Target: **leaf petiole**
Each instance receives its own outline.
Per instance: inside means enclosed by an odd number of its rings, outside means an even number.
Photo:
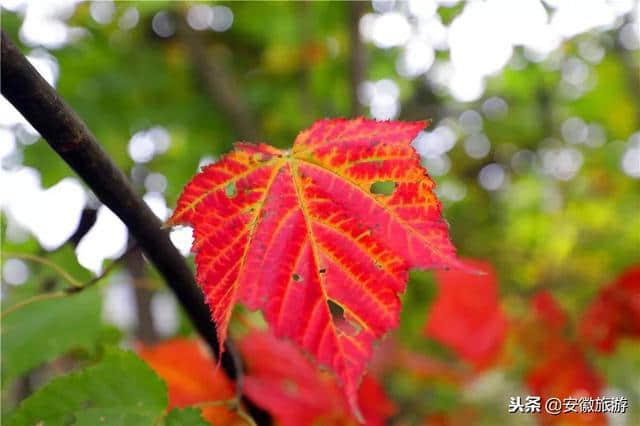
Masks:
[[[52,269],[60,275],[63,279],[69,283],[74,287],[82,287],[84,284],[72,276],[61,267],[55,263],[45,258],[35,255],[26,253],[6,252],[4,254],[5,257],[21,259],[30,261],[41,264],[47,266]]]
[[[61,291],[52,292],[40,294],[28,298],[19,302],[4,310],[0,316],[0,318],[4,318],[10,314],[30,304],[38,302],[67,296],[72,293],[63,290]],[[71,287],[71,289],[77,289],[80,287]]]
[[[0,314],[0,318],[4,318],[8,315],[28,305],[42,301],[69,296],[80,293],[98,282],[104,278],[110,273],[120,260],[137,246],[133,245],[121,257],[111,262],[104,270],[101,274],[83,283],[69,274],[62,268],[58,265],[44,258],[32,254],[22,253],[5,252],[4,255],[7,257],[23,259],[46,265],[57,272],[62,277],[72,285],[62,290],[35,295],[13,305],[5,310]]]

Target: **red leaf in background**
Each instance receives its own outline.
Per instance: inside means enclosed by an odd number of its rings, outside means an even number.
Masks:
[[[468,267],[487,273],[483,275],[459,271],[435,271],[438,288],[438,295],[430,310],[424,333],[451,348],[462,358],[480,368],[489,364],[496,356],[500,350],[507,330],[507,322],[498,300],[495,272],[489,263],[477,260],[463,260]]]
[[[169,393],[169,409],[176,407],[182,407],[205,402],[227,400],[234,397],[234,387],[221,369],[217,368],[215,360],[196,339],[175,339],[150,347],[140,347],[138,353],[167,384]],[[244,425],[245,423],[232,411],[223,406],[202,408],[203,417],[213,424],[220,424],[229,425],[233,424]]]
[[[631,266],[612,283],[602,290],[583,315],[580,326],[580,333],[582,338],[602,352],[607,353],[612,352],[620,337],[640,337],[640,266]]]
[[[197,277],[218,328],[220,344],[224,342],[232,310],[237,301],[242,301],[251,309],[261,309],[276,336],[289,338],[335,372],[341,380],[354,413],[358,413],[357,388],[372,353],[372,342],[397,325],[401,305],[397,294],[405,289],[408,268],[458,267],[455,250],[448,237],[448,228],[441,215],[441,206],[433,192],[434,186],[411,143],[426,122],[379,122],[361,118],[354,120],[321,120],[298,135],[290,152],[265,145],[238,144],[232,152],[194,177],[184,189],[169,224],[188,224],[194,227],[193,250],[196,254]],[[379,193],[382,185],[391,193]]]
[[[541,291],[530,302],[531,315],[517,327],[517,336],[533,363],[526,374],[526,382],[530,390],[530,394],[540,396],[543,407],[548,398],[558,398],[562,400],[568,397],[578,398],[582,397],[595,398],[601,395],[602,382],[596,371],[592,368],[579,345],[568,337],[564,329],[569,317],[549,291]],[[543,425],[606,425],[605,415],[599,413],[564,413],[553,415],[545,413],[543,408],[539,417]]]
[[[291,343],[275,338],[271,333],[252,331],[239,342],[239,347],[247,362],[247,369],[244,379],[244,391],[253,401],[270,412],[278,424],[285,426],[324,425],[356,425],[357,421],[350,411],[348,401],[337,385],[334,377],[322,372]],[[394,411],[394,406],[384,393],[377,381],[368,374],[363,380],[357,395],[362,403],[362,414],[367,425],[384,425],[385,421]]]
[[[389,399],[380,383],[370,373],[363,377],[361,385],[358,392],[358,399],[363,402],[362,411],[366,425],[387,425],[387,419],[393,415],[396,410],[395,406],[391,400]]]
[[[567,343],[568,334],[567,326],[569,319],[567,314],[563,308],[559,305],[550,291],[546,290],[542,290],[535,294],[529,301],[529,314],[520,320],[513,322],[512,333],[518,343],[529,355],[531,359],[539,360],[547,356],[548,353],[554,352],[556,347],[564,347]]]
[[[578,398],[582,397],[595,398],[601,395],[602,381],[596,373],[587,362],[582,352],[577,345],[565,342],[554,341],[554,345],[541,360],[537,362],[527,375],[526,382],[531,390],[532,394],[541,396],[543,408],[547,399],[553,397],[563,400],[568,397]],[[601,413],[563,413],[559,415],[554,415],[543,413],[542,418],[543,424],[602,425],[606,424],[605,416]]]
[[[437,413],[429,415],[425,418],[422,424],[424,426],[464,426],[478,424],[478,414],[474,407],[465,406],[458,408],[455,412],[443,413]]]
[[[566,312],[559,306],[549,291],[541,291],[536,294],[532,300],[531,304],[534,312],[538,318],[548,326],[555,330],[562,330],[566,325],[568,320]]]

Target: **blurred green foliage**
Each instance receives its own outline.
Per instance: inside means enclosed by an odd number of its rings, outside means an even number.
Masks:
[[[72,424],[89,426],[98,424],[119,425],[206,425],[197,412],[190,410],[174,410],[165,418],[165,413],[168,402],[166,385],[162,381],[145,363],[129,352],[110,350],[100,363],[69,375],[55,379],[38,391],[20,406],[8,424],[14,426],[31,425],[38,422],[54,425]]]
[[[480,110],[484,100],[497,95],[508,104],[505,118],[483,120],[484,131],[493,146],[489,156],[478,160],[465,155],[462,130],[450,155],[451,170],[434,178],[441,188],[452,183],[465,189],[462,200],[443,199],[444,213],[461,256],[487,259],[497,267],[504,309],[515,318],[526,313],[528,299],[539,289],[549,289],[575,321],[600,288],[640,257],[640,188],[637,181],[624,174],[619,165],[628,139],[640,128],[640,96],[630,84],[632,73],[615,43],[615,30],[584,33],[562,44],[559,55],[574,55],[581,40],[596,40],[606,48],[604,59],[590,69],[596,79],[592,89],[573,100],[562,96],[560,68],[525,60],[521,49],[514,53],[524,65],[510,65],[487,81],[487,89],[480,100],[462,105],[445,93],[431,91],[423,78],[409,79],[399,77],[394,67],[398,52],[365,44],[367,59],[366,80],[392,78],[397,82],[403,104],[399,118],[454,120],[466,109]],[[170,208],[204,157],[215,158],[230,150],[233,142],[242,138],[230,123],[228,107],[209,96],[185,38],[177,34],[164,38],[151,31],[155,13],[167,9],[175,19],[185,13],[185,5],[169,2],[117,2],[114,20],[104,26],[91,19],[88,2],[79,4],[68,24],[86,29],[84,38],[52,52],[60,67],[57,89],[85,122],[117,165],[130,174],[136,165],[127,152],[127,143],[136,132],[160,125],[168,130],[171,140],[169,148],[144,165],[145,173],[157,172],[167,177],[166,200]],[[350,2],[297,2],[279,3],[229,2],[235,20],[227,32],[204,31],[198,34],[212,60],[219,62],[237,89],[235,95],[251,112],[262,140],[279,147],[290,147],[297,133],[321,117],[351,116],[349,65],[352,46],[349,33]],[[104,339],[98,288],[74,296],[30,305],[2,319],[2,386],[38,365],[79,347],[91,353]],[[130,355],[110,355],[91,369],[52,381],[17,410],[12,424],[25,424],[34,409],[58,421],[54,388],[76,382],[78,392],[95,394],[97,410],[78,411],[77,424],[95,424],[96,416],[111,415],[115,397],[126,403],[148,397],[147,408],[121,411],[118,421],[123,424],[149,424],[166,409],[163,385],[149,372],[142,373]],[[583,163],[576,176],[566,182],[541,173],[539,149],[559,147],[562,123],[573,115],[603,127],[606,141],[602,146],[580,147]],[[417,414],[455,411],[466,397],[449,385],[400,374],[389,379],[386,387],[407,413],[405,421],[418,421]],[[422,327],[437,290],[429,272],[414,272],[409,283],[398,338],[414,350],[451,361],[454,357],[446,348],[422,336]],[[594,354],[592,359],[606,375],[608,386],[624,391],[635,405],[632,421],[640,422],[640,388],[640,351],[636,342],[628,341],[610,359]],[[43,141],[21,147],[24,165],[38,169],[47,188],[73,173]],[[44,255],[84,282],[90,275],[77,262],[70,245],[46,254],[32,237],[21,243],[8,242],[3,219],[3,249]],[[27,283],[19,287],[3,286],[3,308],[37,293],[45,281],[60,279],[47,270],[33,266]],[[477,183],[478,172],[491,161],[505,165],[508,183],[501,191],[487,191]],[[503,394],[479,405],[504,410],[504,400],[516,390],[521,373],[517,364],[506,379]],[[1,27],[18,43],[20,16],[3,10]],[[118,19],[132,6],[140,12],[139,23],[129,31],[119,28]],[[516,168],[513,155],[524,149],[534,154],[534,162]],[[439,12],[446,25],[463,9],[461,4],[452,8],[440,7]],[[161,278],[153,273],[148,278],[156,288]],[[119,363],[117,377],[109,371],[113,362]],[[133,179],[139,191],[144,194],[142,181]],[[189,325],[182,325],[179,334],[189,333]],[[637,61],[639,52],[625,52]],[[437,58],[447,58],[448,52],[438,52]]]

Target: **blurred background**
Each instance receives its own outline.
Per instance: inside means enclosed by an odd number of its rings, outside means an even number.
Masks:
[[[508,396],[531,394],[530,367],[537,357],[521,348],[540,328],[520,328],[543,293],[567,319],[561,335],[573,342],[584,327],[584,316],[606,287],[640,258],[640,4],[633,0],[437,0],[350,2],[219,2],[207,3],[2,0],[2,29],[16,42],[42,76],[53,85],[86,123],[158,217],[166,220],[184,184],[204,165],[214,161],[238,140],[261,141],[288,148],[298,133],[320,118],[365,116],[378,119],[433,120],[413,143],[437,188],[455,245],[462,257],[483,259],[495,268],[498,303],[508,325],[494,361],[477,366],[423,329],[439,289],[431,273],[412,273],[399,330],[393,337],[415,356],[438,360],[464,372],[468,380],[451,383],[435,373],[419,374],[413,369],[384,375],[383,385],[397,408],[394,420],[401,425],[425,420],[429,424],[464,424],[460,412],[474,420],[465,424],[525,424],[534,420],[507,414]],[[60,276],[45,265],[6,253],[29,253],[54,263],[82,282],[100,274],[113,259],[121,260],[80,306],[70,302],[67,309],[88,312],[77,341],[109,340],[154,342],[190,332],[190,325],[159,277],[131,245],[125,226],[101,204],[8,102],[0,98],[0,204],[2,211],[2,301],[5,306],[59,286]],[[626,338],[609,350],[579,345],[592,373],[600,377],[598,393],[625,396],[633,409],[628,414],[606,417],[606,422],[618,425],[640,424],[640,348],[636,340]],[[14,395],[27,395],[56,372],[23,368],[8,372]],[[171,240],[192,264],[190,228],[173,229]],[[640,305],[636,303],[636,327],[640,327]]]

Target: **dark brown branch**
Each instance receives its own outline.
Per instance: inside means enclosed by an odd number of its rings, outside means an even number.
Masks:
[[[97,209],[93,207],[85,207],[82,212],[80,220],[76,229],[72,235],[66,242],[70,244],[74,247],[76,247],[82,239],[89,231],[93,226],[97,219]]]
[[[121,170],[114,164],[84,123],[56,92],[38,73],[3,31],[1,50],[1,93],[31,124],[72,169],[78,174],[104,204],[108,207],[123,221],[141,249],[163,277],[189,316],[196,329],[208,344],[215,355],[219,356],[219,344],[214,323],[210,319],[210,313],[194,280],[193,274],[178,251],[169,240],[168,233],[161,228],[161,222],[136,193]],[[235,349],[229,343],[221,360],[222,369],[234,381],[238,373],[233,354]],[[257,421],[263,420],[262,412],[249,402],[251,414],[257,416]]]
[[[146,282],[148,278],[145,262],[142,253],[138,248],[130,251],[124,258],[124,263],[126,268],[134,282],[134,290],[137,314],[137,323],[136,334],[139,339],[147,345],[157,344],[159,337],[154,327],[153,318],[151,308],[151,302],[154,292]]]
[[[411,121],[429,119],[432,123],[436,123],[446,116],[448,112],[445,107],[440,101],[437,96],[433,91],[430,85],[420,82],[415,82],[415,88],[413,92],[413,96],[404,103],[401,108],[400,119],[402,120]]]
[[[186,45],[192,63],[203,85],[204,90],[213,103],[225,114],[237,136],[244,141],[260,142],[260,131],[248,105],[240,93],[232,77],[227,70],[221,58],[212,56],[212,52],[208,50],[202,37],[188,26],[183,14],[176,14],[175,18],[178,38]]]
[[[547,89],[542,81],[540,81],[536,92],[536,96],[539,118],[542,130],[542,136],[545,138],[554,136],[554,129],[555,131],[553,108],[554,104],[551,93]]]
[[[365,78],[365,73],[367,62],[366,51],[359,34],[359,22],[365,10],[366,2],[358,1],[354,1],[349,4],[350,22],[349,26],[350,28],[350,83],[351,113],[354,117],[362,114],[363,110],[358,98],[358,88]]]

